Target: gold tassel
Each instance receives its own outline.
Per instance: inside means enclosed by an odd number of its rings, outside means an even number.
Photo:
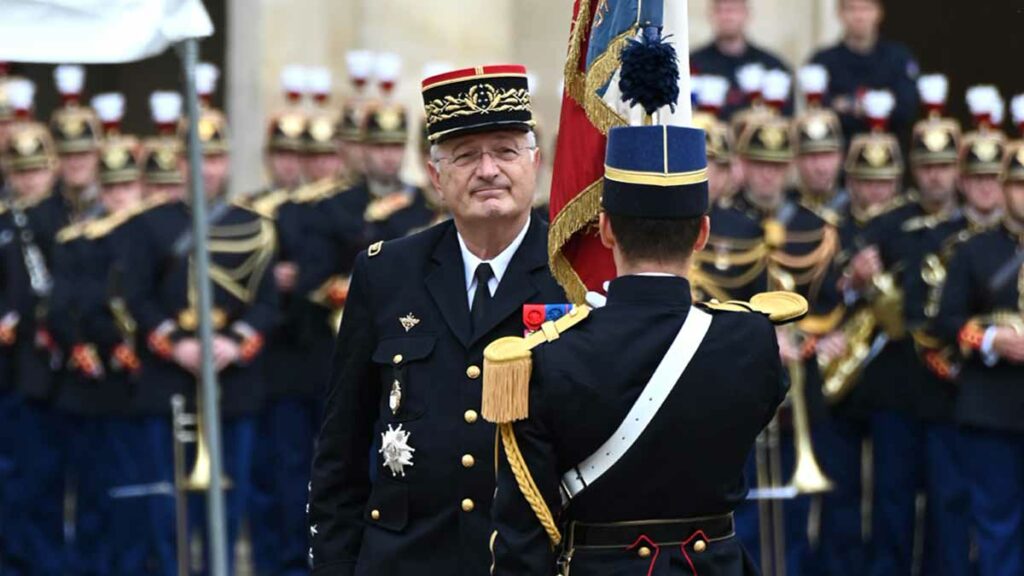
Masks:
[[[509,423],[526,419],[529,414],[529,386],[532,368],[532,357],[525,338],[507,337],[495,341],[486,348],[484,356],[482,403],[481,413],[484,419],[493,423]]]

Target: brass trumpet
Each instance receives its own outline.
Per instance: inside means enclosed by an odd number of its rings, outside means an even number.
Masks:
[[[202,414],[202,395],[198,393],[196,412],[191,414],[186,411],[186,401],[183,395],[177,394],[171,398],[172,416],[174,484],[175,489],[176,541],[176,550],[179,576],[188,576],[191,571],[190,539],[188,527],[188,494],[193,493],[202,493],[209,489],[211,478],[211,462]],[[186,472],[186,448],[187,444],[195,444],[196,448],[195,462],[190,472]],[[230,479],[225,477],[223,481],[224,489],[230,489]]]

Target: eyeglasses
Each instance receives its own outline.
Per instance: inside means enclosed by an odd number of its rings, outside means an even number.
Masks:
[[[508,145],[501,146],[493,150],[469,150],[453,156],[437,158],[437,162],[446,161],[458,168],[468,168],[478,166],[484,155],[490,156],[495,162],[505,164],[513,163],[520,159],[525,151],[531,151],[536,149],[536,146],[516,147]]]

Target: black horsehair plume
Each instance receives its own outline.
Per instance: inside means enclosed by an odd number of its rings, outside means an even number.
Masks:
[[[649,117],[659,109],[665,106],[670,106],[673,112],[679,96],[679,69],[676,49],[662,37],[660,27],[648,26],[644,28],[640,39],[630,39],[621,52],[621,65],[619,87],[623,100],[631,106],[639,105],[643,107]]]

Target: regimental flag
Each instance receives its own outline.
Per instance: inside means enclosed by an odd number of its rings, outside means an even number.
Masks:
[[[549,257],[552,272],[573,303],[583,304],[587,290],[601,291],[604,283],[616,275],[611,253],[601,245],[596,228],[596,219],[600,211],[607,131],[613,127],[640,123],[642,110],[632,110],[622,102],[619,87],[620,55],[624,47],[646,27],[663,27],[663,33],[676,47],[681,68],[687,65],[686,0],[641,1],[637,0],[576,0],[565,68],[565,83],[550,195],[551,224],[549,235]],[[673,113],[661,119],[664,123],[690,125],[688,68],[681,71],[679,107]]]

